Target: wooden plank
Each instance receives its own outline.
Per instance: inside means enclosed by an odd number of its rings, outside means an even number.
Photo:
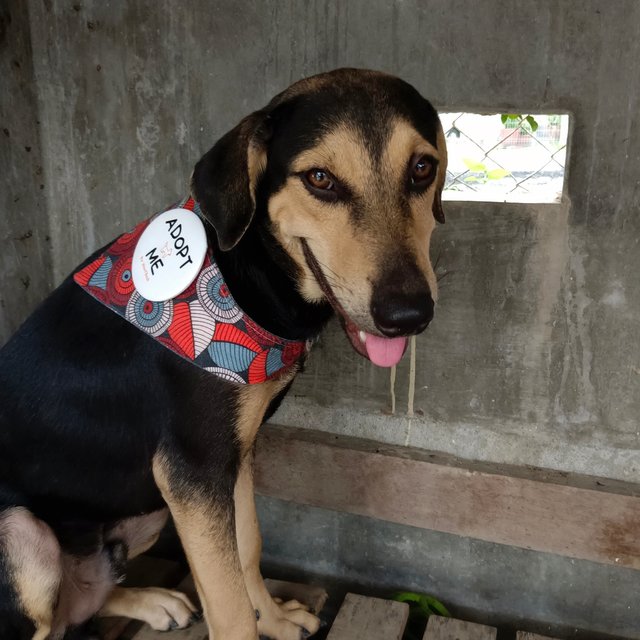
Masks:
[[[403,634],[409,614],[409,604],[348,593],[338,613],[328,636],[326,640],[352,640],[359,638],[370,640],[400,640]]]
[[[270,425],[258,439],[255,476],[257,490],[260,494],[294,502],[367,516],[397,523],[586,560],[640,569],[640,497],[623,495],[432,463],[406,450],[402,456],[366,450],[371,446],[355,439]]]
[[[199,622],[186,629],[174,630],[169,632],[163,631],[156,631],[152,629],[148,625],[144,625],[138,633],[133,638],[133,640],[208,640],[208,630],[205,622]]]
[[[497,633],[497,629],[483,625],[437,616],[430,616],[424,636],[422,640],[495,640]]]
[[[544,636],[522,631],[518,631],[516,635],[516,640],[559,640],[548,636]]]

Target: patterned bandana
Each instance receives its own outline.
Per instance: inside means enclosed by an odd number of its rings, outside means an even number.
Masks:
[[[200,272],[192,283],[175,298],[160,302],[146,301],[135,288],[131,272],[132,258],[138,240],[154,216],[138,225],[130,232],[122,235],[97,259],[74,274],[74,281],[96,299],[165,346],[187,360],[226,380],[244,384],[258,384],[277,377],[291,368],[307,354],[310,343],[282,339],[261,328],[240,309],[232,297],[209,248]],[[186,198],[177,207],[190,210],[202,217],[198,204],[191,198]]]

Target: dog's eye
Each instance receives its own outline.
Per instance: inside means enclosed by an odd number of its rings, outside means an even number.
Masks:
[[[323,190],[330,190],[334,188],[334,183],[329,174],[325,170],[315,168],[305,172],[305,178],[309,185],[316,189]]]
[[[333,203],[348,196],[349,190],[335,178],[329,171],[317,167],[297,174],[300,177],[304,185],[311,195],[320,200]]]
[[[412,158],[410,166],[410,173],[409,180],[411,189],[417,191],[423,190],[430,185],[435,176],[436,159],[423,154],[422,156]]]
[[[432,167],[430,163],[423,157],[415,164],[412,177],[415,182],[425,179],[431,173]]]

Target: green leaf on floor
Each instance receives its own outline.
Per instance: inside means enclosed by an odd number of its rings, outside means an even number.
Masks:
[[[447,617],[451,617],[450,613],[444,605],[433,596],[407,591],[395,593],[392,599],[399,602],[406,602],[409,606],[409,617],[407,626],[402,640],[420,640],[424,632],[428,618],[432,615],[437,615]]]

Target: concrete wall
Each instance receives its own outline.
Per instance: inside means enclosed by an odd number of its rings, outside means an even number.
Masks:
[[[49,221],[46,215],[42,153],[35,86],[33,79],[33,59],[27,7],[25,3],[14,2],[9,5],[0,5],[0,240],[0,344],[4,341],[24,318],[45,296],[52,289],[51,256]]]
[[[640,482],[640,328],[640,214],[639,209],[640,121],[637,117],[640,94],[640,5],[632,0],[578,0],[516,3],[507,0],[285,1],[205,2],[73,0],[8,0],[0,11],[0,234],[0,340],[5,339],[37,302],[84,256],[143,217],[182,196],[194,161],[246,113],[265,104],[272,95],[299,77],[344,65],[378,68],[403,76],[441,108],[505,112],[570,111],[572,125],[566,197],[561,205],[448,203],[446,226],[438,229],[433,250],[447,272],[435,321],[418,343],[416,417],[388,417],[388,374],[355,357],[342,334],[334,329],[324,336],[278,417],[279,421],[449,452],[464,458],[539,466]],[[399,411],[403,410],[408,378],[406,360],[398,370]]]
[[[12,15],[1,44],[8,91],[2,91],[3,125],[11,134],[1,136],[3,231],[1,336],[5,338],[41,296],[87,254],[136,221],[182,195],[193,164],[222,132],[296,78],[341,65],[373,67],[395,72],[413,83],[440,108],[499,111],[570,111],[573,119],[566,202],[562,205],[448,204],[448,224],[437,232],[434,249],[442,268],[452,272],[444,282],[436,321],[419,343],[416,405],[425,415],[411,420],[389,420],[379,412],[388,406],[387,374],[356,357],[339,331],[328,332],[315,354],[279,419],[443,450],[469,457],[639,480],[640,344],[638,337],[640,248],[636,169],[639,159],[637,107],[640,88],[638,23],[640,6],[633,1],[539,2],[436,0],[385,2],[191,2],[178,9],[174,2],[34,1],[9,3],[3,13]],[[398,397],[406,398],[406,362],[398,374]]]

